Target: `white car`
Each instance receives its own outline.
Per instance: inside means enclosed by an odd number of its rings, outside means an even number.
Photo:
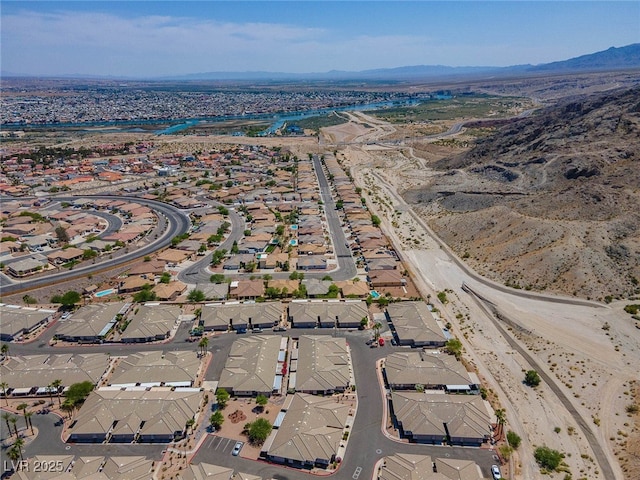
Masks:
[[[502,478],[500,470],[498,466],[496,465],[492,465],[491,469],[492,477],[495,480],[499,480]]]
[[[243,446],[243,442],[238,441],[235,445],[232,451],[232,455],[234,456],[238,456]]]

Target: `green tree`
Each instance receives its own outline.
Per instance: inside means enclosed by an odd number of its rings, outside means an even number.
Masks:
[[[371,221],[373,225],[373,226],[377,227],[380,226],[381,222],[380,218],[379,217],[375,215],[371,215]]]
[[[67,244],[70,240],[67,232],[65,228],[61,226],[59,226],[55,228],[55,233],[59,244],[64,245],[62,244]]]
[[[332,283],[329,287],[327,295],[327,297],[332,298],[337,298],[339,294],[339,287],[336,285]]]
[[[156,294],[152,290],[152,285],[148,284],[145,284],[142,289],[133,296],[133,301],[137,303],[142,303],[156,300]]]
[[[562,460],[562,455],[561,453],[546,446],[542,446],[537,448],[534,452],[534,457],[537,463],[543,468],[547,470],[554,471],[559,467]]]
[[[239,253],[239,249],[237,241],[234,241],[231,248],[231,253],[233,254],[237,254]]]
[[[64,307],[70,307],[81,301],[82,296],[78,292],[74,291],[69,291],[61,295],[57,295],[51,298],[51,303],[60,303]]]
[[[524,382],[527,386],[534,387],[538,386],[540,384],[541,380],[539,374],[534,370],[529,370],[525,373],[525,377]]]
[[[220,409],[224,409],[226,406],[230,398],[230,394],[224,389],[223,388],[219,388],[216,392],[216,397],[217,403],[220,408]]]
[[[27,294],[23,296],[23,302],[27,305],[36,304],[37,302],[37,300],[33,297]]]
[[[222,425],[224,421],[224,415],[219,411],[215,411],[209,418],[209,422],[212,427],[216,429],[219,429]]]
[[[64,394],[66,399],[74,405],[74,407],[77,407],[83,403],[88,395],[90,394],[94,387],[94,384],[90,381],[85,381],[77,383],[71,385]]]
[[[268,420],[264,418],[259,418],[252,422],[251,422],[248,429],[248,433],[249,439],[252,444],[259,445],[263,444],[268,437],[271,432],[272,428],[272,424]]]
[[[98,256],[98,253],[91,249],[85,249],[84,251],[83,249],[83,254],[82,256],[83,260],[88,260],[94,258]]]
[[[458,360],[461,356],[462,350],[462,344],[460,340],[456,338],[452,338],[446,342],[445,347],[448,353],[453,354]]]
[[[437,297],[442,304],[446,304],[448,301],[447,297],[446,292],[442,291],[440,292],[438,292]]]
[[[212,274],[210,277],[210,282],[216,284],[224,283],[226,278],[225,277],[223,274]]]
[[[168,272],[163,272],[161,275],[159,282],[165,284],[169,284],[171,280],[171,274]]]
[[[517,450],[519,447],[521,443],[521,437],[516,433],[512,431],[508,431],[506,436],[507,438],[508,443],[513,449]]]
[[[0,348],[0,352],[2,355],[3,356],[8,358],[9,356],[9,345],[5,343],[4,342]]]
[[[203,302],[206,298],[206,297],[203,291],[197,289],[193,289],[195,290],[190,291],[187,297],[187,299],[191,302]]]
[[[264,395],[260,394],[256,396],[256,403],[262,410],[266,406],[268,402],[268,398]]]

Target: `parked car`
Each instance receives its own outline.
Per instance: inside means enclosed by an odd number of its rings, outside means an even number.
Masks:
[[[378,342],[380,346],[384,346],[385,344],[385,340],[383,338],[379,338],[378,341]]]
[[[234,456],[238,456],[243,446],[243,442],[239,441],[235,444],[235,445],[232,451],[232,455]]]
[[[491,470],[492,476],[494,480],[499,480],[502,478],[500,470],[498,466],[496,465],[492,465]]]
[[[262,333],[262,328],[253,328],[252,331],[252,333]]]

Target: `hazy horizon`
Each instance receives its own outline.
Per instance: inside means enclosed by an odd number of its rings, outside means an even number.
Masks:
[[[1,70],[6,73],[35,76],[76,75],[149,78],[215,72],[254,72],[319,73],[333,70],[356,71],[417,65],[474,66],[505,66],[548,63],[640,42],[640,3],[636,2],[334,2],[285,2],[269,1],[247,2],[195,2],[2,1]]]

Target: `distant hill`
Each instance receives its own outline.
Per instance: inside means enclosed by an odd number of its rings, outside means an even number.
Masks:
[[[559,72],[564,71],[583,71],[614,70],[630,68],[640,68],[640,43],[617,48],[613,47],[606,50],[569,59],[568,60],[555,62],[534,66],[527,69],[529,71],[538,71],[542,72],[555,71]]]
[[[400,81],[407,80],[463,77],[508,76],[531,73],[543,73],[586,72],[602,70],[616,70],[634,68],[640,68],[640,43],[618,48],[612,47],[607,50],[562,61],[538,65],[519,65],[506,67],[476,66],[455,67],[440,65],[421,65],[354,71],[333,70],[328,72],[304,73],[269,72],[260,71],[246,72],[208,72],[159,78],[163,80],[249,80],[274,81],[297,80],[302,81],[363,80],[381,80]]]
[[[420,65],[353,71],[332,70],[327,72],[301,73],[257,71],[233,72],[220,71],[196,73],[149,78],[137,78],[137,80],[172,81],[275,81],[389,81],[398,82],[421,79],[451,79],[500,77],[544,73],[572,73],[640,68],[640,44],[634,44],[622,47],[612,47],[607,50],[561,61],[538,65],[525,64],[505,67],[485,66],[468,66],[454,67],[442,65]],[[76,78],[117,80],[115,76],[77,75],[57,75],[56,78]],[[10,72],[0,72],[3,77],[22,77],[26,75]],[[123,80],[135,80],[131,77],[117,77]]]

